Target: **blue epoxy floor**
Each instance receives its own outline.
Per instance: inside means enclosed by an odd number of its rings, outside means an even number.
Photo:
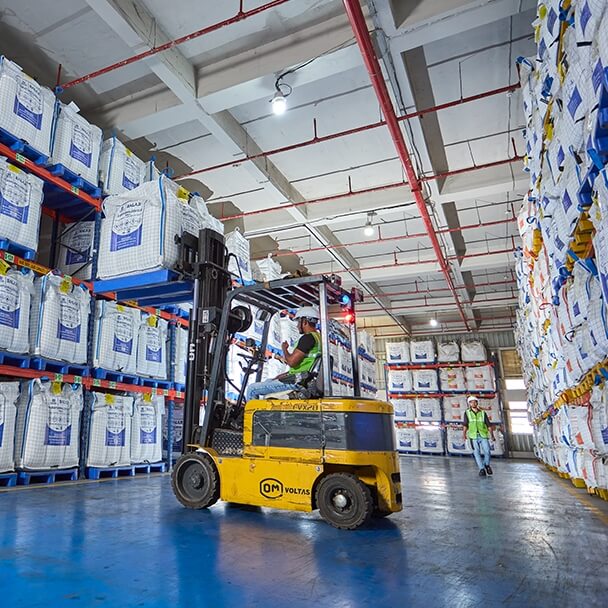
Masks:
[[[412,457],[402,459],[405,511],[357,532],[340,532],[323,523],[317,516],[274,511],[253,511],[221,505],[199,512],[185,510],[174,501],[168,476],[133,479],[0,493],[0,606],[8,608],[104,607],[281,607],[328,606],[332,608],[371,607],[457,607],[488,606],[535,607],[606,606],[608,582],[606,575],[608,503],[588,496],[533,462],[496,461],[494,479],[478,479],[472,460]]]

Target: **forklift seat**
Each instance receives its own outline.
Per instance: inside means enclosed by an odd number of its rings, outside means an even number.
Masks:
[[[265,396],[266,399],[308,399],[323,398],[323,383],[322,353],[319,353],[316,358],[310,370],[297,375],[295,383],[298,388],[273,393]],[[333,357],[330,357],[330,367],[333,367]]]

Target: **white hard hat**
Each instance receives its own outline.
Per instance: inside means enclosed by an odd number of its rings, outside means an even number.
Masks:
[[[467,399],[467,403],[469,403],[469,404],[474,401],[477,402],[479,401],[477,397],[473,395],[470,395]]]
[[[314,319],[320,319],[320,314],[318,308],[314,306],[304,306],[299,308],[296,312],[294,316],[295,319],[303,318]]]

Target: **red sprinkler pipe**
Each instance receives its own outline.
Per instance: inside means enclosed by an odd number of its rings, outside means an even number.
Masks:
[[[225,27],[239,22],[268,10],[274,8],[287,2],[289,0],[274,0],[255,8],[245,11],[243,9],[243,0],[240,0],[240,8],[238,13],[234,16],[225,20],[198,30],[189,34],[170,41],[100,69],[61,85],[63,89],[69,88],[90,80],[120,68],[147,58],[180,45],[187,42]]]
[[[438,311],[447,309],[449,307],[455,305],[452,303],[433,303],[430,301],[414,304],[400,305],[398,302],[394,303],[389,307],[391,311],[398,311],[416,309],[423,309],[436,308]],[[509,296],[511,297],[488,298],[471,303],[474,305],[488,304],[500,302],[515,303],[517,298],[516,296]],[[359,306],[359,315],[364,315],[367,313],[385,310],[385,308],[376,306],[368,305],[371,308],[360,308],[367,305],[363,304]],[[410,302],[413,300],[408,300],[405,302]],[[400,314],[398,312],[392,314]]]

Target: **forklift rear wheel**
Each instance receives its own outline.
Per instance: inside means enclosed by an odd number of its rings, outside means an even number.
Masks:
[[[373,510],[373,501],[370,489],[354,475],[347,473],[335,473],[327,476],[320,483],[317,490],[316,501],[323,519],[335,527],[342,529],[355,529],[367,522],[371,517]]]
[[[213,505],[219,498],[219,477],[217,469],[213,461],[207,454],[193,452],[182,455],[177,461],[172,472],[172,489],[179,502],[187,508],[196,509],[202,509]]]

